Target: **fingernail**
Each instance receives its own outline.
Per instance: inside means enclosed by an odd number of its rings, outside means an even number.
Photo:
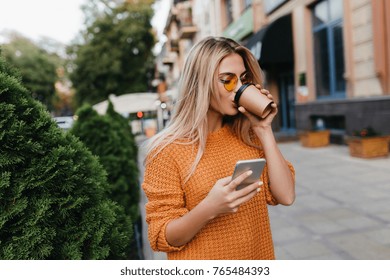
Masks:
[[[258,183],[259,186],[263,185],[263,183],[264,182],[260,181]]]
[[[260,192],[260,188],[257,188],[257,192]]]
[[[253,173],[252,170],[249,170],[247,173],[248,176],[252,174]]]

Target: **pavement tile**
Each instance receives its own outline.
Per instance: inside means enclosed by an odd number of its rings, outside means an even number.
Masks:
[[[388,248],[390,245],[390,226],[386,228],[381,228],[379,229],[366,232],[365,235],[371,240],[377,243],[379,243],[387,246]]]
[[[290,254],[287,250],[282,247],[279,247],[275,246],[275,259],[278,260],[289,260],[294,259],[293,255]]]
[[[368,214],[375,215],[378,213],[389,212],[390,210],[390,193],[386,196],[388,197],[382,197],[379,201],[378,199],[374,200],[365,200],[364,203],[358,204],[354,204],[353,207],[357,211],[363,212]]]
[[[349,218],[337,220],[337,223],[341,224],[349,229],[354,230],[361,230],[381,226],[381,223],[373,219],[367,217],[359,216]]]
[[[309,194],[307,195],[297,196],[295,203],[303,205],[308,209],[311,209],[317,211],[321,211],[329,209],[333,209],[340,206],[340,203],[337,202],[326,197],[316,194]]]
[[[339,207],[340,208],[335,208],[322,212],[323,215],[332,220],[337,220],[342,219],[351,218],[356,216],[356,213],[350,209]]]
[[[333,243],[333,244],[353,257],[353,259],[369,260],[384,259],[390,259],[390,246],[385,246],[384,245],[369,239],[366,235],[357,232],[341,235],[336,235],[328,239]]]
[[[332,255],[333,253],[330,249],[321,242],[320,241],[310,240],[303,240],[301,241],[292,243],[284,245],[284,248],[288,254],[292,256],[294,260],[300,260],[315,259],[320,256],[328,255]]]
[[[390,211],[387,211],[383,212],[375,213],[377,218],[378,218],[385,222],[385,224],[386,222],[389,227],[390,223]]]
[[[300,240],[310,238],[310,234],[301,227],[299,226],[290,226],[288,227],[284,227],[282,231],[277,231],[279,230],[272,231],[273,239],[276,239],[278,243],[282,244],[286,244],[287,242],[291,242],[296,240]]]

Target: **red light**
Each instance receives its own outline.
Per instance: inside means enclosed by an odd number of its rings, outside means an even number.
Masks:
[[[142,118],[143,116],[143,112],[142,111],[138,111],[137,114],[137,118]]]

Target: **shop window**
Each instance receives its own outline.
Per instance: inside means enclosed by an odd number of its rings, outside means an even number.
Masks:
[[[314,58],[315,66],[316,88],[317,98],[332,98],[345,97],[345,90],[346,88],[344,76],[345,67],[344,62],[343,26],[342,16],[343,10],[342,1],[336,0],[323,0],[312,7],[313,36],[314,44]]]
[[[344,139],[346,124],[345,116],[343,115],[331,115],[333,116],[325,115],[311,115],[310,117],[312,128],[313,129],[326,129],[330,131],[330,142],[336,144],[342,144],[344,143]]]

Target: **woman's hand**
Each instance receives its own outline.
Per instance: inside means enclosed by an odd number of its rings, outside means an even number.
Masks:
[[[261,181],[256,182],[245,187],[239,190],[236,190],[237,186],[248,177],[249,177],[252,171],[247,172],[242,174],[233,180],[231,176],[220,179],[216,183],[204,200],[203,202],[211,209],[214,218],[220,215],[224,214],[233,213],[238,211],[239,206],[248,201],[256,195],[256,193],[260,191]]]
[[[251,113],[241,106],[238,109],[241,113],[245,115],[250,121],[253,128],[259,127],[260,128],[266,128],[271,127],[272,122],[278,111],[277,106],[275,102],[274,101],[271,105],[272,110],[271,111],[269,115],[265,118],[261,118]],[[268,98],[273,101],[273,97],[268,90],[262,88],[261,85],[257,84],[254,86],[259,89],[261,93],[265,95]]]
[[[261,182],[254,183],[236,191],[236,187],[246,178],[251,174],[245,173],[239,176],[234,180],[230,177],[226,177],[218,180],[205,198],[189,212],[182,216],[169,222],[166,227],[166,238],[169,244],[173,246],[181,246],[187,243],[210,221],[220,215],[237,212],[240,205],[248,201],[255,196],[260,189]]]

